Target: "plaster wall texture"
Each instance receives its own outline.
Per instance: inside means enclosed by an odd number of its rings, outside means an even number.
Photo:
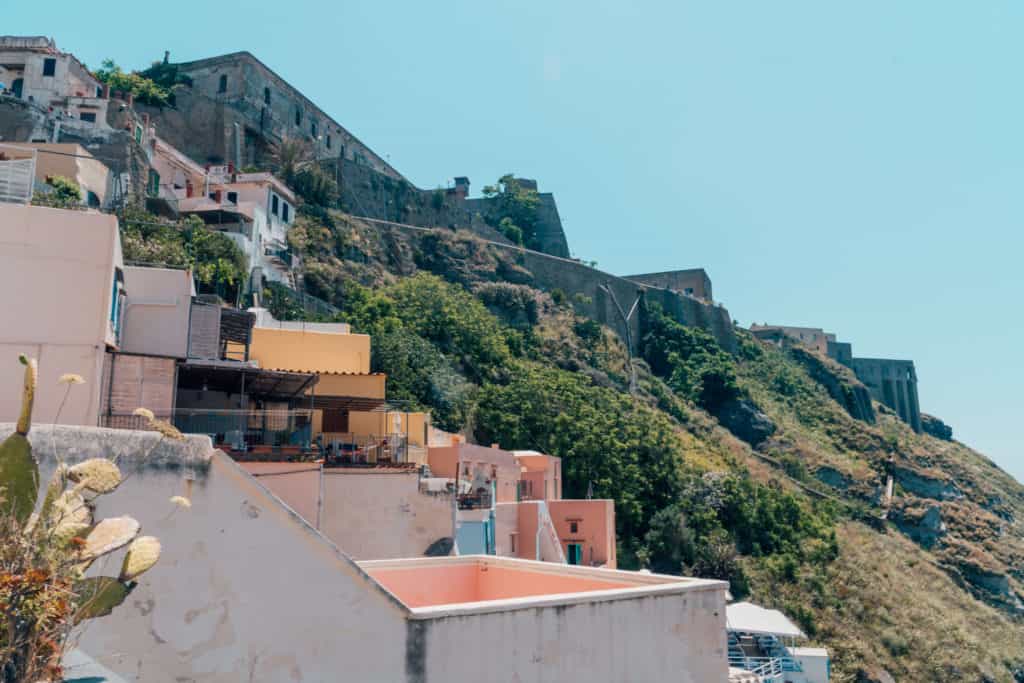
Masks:
[[[617,567],[614,501],[609,499],[592,499],[590,500],[548,500],[547,504],[550,516],[567,557],[569,543],[576,543],[582,546],[582,563],[591,566],[605,566],[612,568]],[[574,523],[576,531],[572,530]]]
[[[123,267],[117,221],[113,216],[86,211],[74,211],[0,203],[0,289],[11,294],[4,303],[4,325],[0,326],[0,386],[20,386],[22,367],[16,359],[21,352],[39,359],[40,373],[35,412],[37,421],[50,422],[56,418],[65,388],[56,381],[64,373],[77,373],[87,381],[84,386],[75,386],[59,416],[62,423],[96,425],[100,403],[101,372],[106,348],[115,344],[114,329],[110,321],[113,297],[115,270]],[[20,407],[20,398],[15,392],[0,396],[0,420],[16,420]]]
[[[250,358],[256,360],[262,368],[311,372],[370,373],[370,336],[361,334],[336,334],[305,330],[278,329],[259,327],[253,329]]]
[[[94,158],[87,150],[77,143],[36,143],[29,142],[18,145],[38,150],[36,158],[36,181],[46,182],[48,177],[61,176],[73,180],[82,190],[82,205],[88,204],[88,192],[92,192],[102,207],[108,206],[112,193],[112,176],[109,168],[99,160]]]
[[[246,462],[240,465],[303,518],[351,557],[361,560],[387,559],[423,556],[429,546],[440,539],[452,537],[452,501],[449,495],[420,493],[418,472],[363,470],[354,468],[320,469],[315,463],[288,463]],[[322,490],[322,508],[317,509]]]
[[[653,681],[671,681],[686,683],[726,683],[727,675],[724,589],[713,589],[685,594],[603,602],[599,598],[554,609],[502,612],[490,614],[461,614],[432,619],[415,632],[425,644],[423,667],[428,676],[417,680],[471,681],[480,677],[480,662],[487,662],[489,671],[500,672],[501,680],[551,683],[574,680],[643,683]]]
[[[121,348],[123,352],[163,356],[185,359],[188,353],[188,336],[191,302],[196,290],[189,270],[127,266],[124,270],[126,297]]]

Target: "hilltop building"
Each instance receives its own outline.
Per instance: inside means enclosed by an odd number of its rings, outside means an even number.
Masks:
[[[628,280],[652,287],[666,289],[707,302],[713,302],[712,286],[710,278],[703,268],[689,269],[623,276]]]
[[[922,419],[919,406],[916,371],[912,360],[875,359],[853,357],[852,344],[838,341],[836,335],[819,328],[753,324],[750,328],[755,337],[767,342],[780,345],[786,340],[797,342],[850,368],[870,392],[873,399],[893,410],[905,422],[917,432],[922,432]]]

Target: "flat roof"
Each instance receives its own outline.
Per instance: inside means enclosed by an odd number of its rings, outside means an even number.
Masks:
[[[356,562],[370,577],[409,610],[411,619],[424,619],[595,602],[601,602],[697,591],[727,591],[728,584],[723,581],[625,571],[485,555],[456,556]]]

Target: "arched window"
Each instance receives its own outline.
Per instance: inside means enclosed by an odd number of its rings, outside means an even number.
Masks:
[[[271,102],[271,95],[269,87],[264,87],[263,95],[264,103],[269,106]]]
[[[301,109],[297,107],[295,111],[295,126],[301,126],[302,122],[302,113]]]
[[[221,75],[219,79],[219,83],[218,90],[219,93],[225,93],[227,89],[227,75]]]

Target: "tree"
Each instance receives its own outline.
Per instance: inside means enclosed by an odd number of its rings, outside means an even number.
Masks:
[[[99,81],[109,86],[111,90],[129,93],[140,103],[163,107],[171,104],[170,90],[158,84],[153,80],[137,72],[125,72],[111,59],[107,59],[102,62],[102,67],[93,73]]]
[[[535,249],[539,246],[537,230],[539,219],[540,196],[538,192],[510,174],[505,174],[493,185],[485,186],[482,191],[484,196],[492,200],[490,209],[487,213],[486,220],[513,242]]]

